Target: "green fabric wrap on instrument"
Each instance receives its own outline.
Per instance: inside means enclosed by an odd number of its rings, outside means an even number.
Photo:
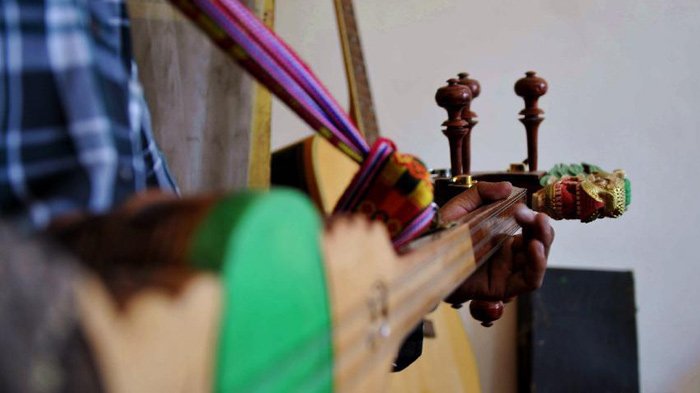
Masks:
[[[267,193],[242,193],[222,200],[215,205],[196,233],[190,254],[197,267],[218,271],[222,276],[225,296],[221,322],[214,389],[217,392],[332,392],[332,346],[331,321],[320,242],[320,222],[316,210],[308,199],[299,193],[288,190],[278,190]]]

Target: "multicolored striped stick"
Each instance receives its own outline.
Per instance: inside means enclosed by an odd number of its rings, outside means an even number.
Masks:
[[[434,212],[432,187],[424,165],[414,157],[397,153],[393,143],[387,140],[378,141],[372,151],[347,114],[313,73],[289,47],[238,0],[172,0],[180,9],[208,34],[220,47],[281,99],[315,130],[343,152],[357,162],[363,164],[335,212],[359,212],[386,223],[397,246],[419,235],[431,222]]]

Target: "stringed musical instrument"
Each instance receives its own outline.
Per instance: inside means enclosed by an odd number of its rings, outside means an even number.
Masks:
[[[450,227],[425,236],[395,253],[384,226],[359,217],[340,218],[322,233],[318,213],[308,200],[295,192],[279,190],[264,194],[247,193],[230,196],[156,200],[148,203],[132,204],[110,214],[89,217],[53,230],[56,237],[100,275],[107,288],[111,288],[117,311],[97,319],[101,311],[85,309],[90,343],[100,347],[97,326],[112,325],[113,336],[134,340],[145,336],[158,337],[144,333],[160,325],[142,324],[129,334],[119,331],[128,327],[140,295],[158,287],[175,300],[188,282],[200,291],[192,291],[191,300],[212,311],[218,306],[204,304],[211,301],[222,304],[220,313],[178,319],[180,339],[172,342],[174,351],[192,338],[196,342],[211,342],[212,334],[189,328],[189,323],[207,327],[218,321],[218,336],[210,354],[196,356],[204,362],[213,359],[214,391],[317,392],[384,392],[388,382],[388,372],[401,341],[427,313],[497,250],[504,238],[519,229],[511,215],[515,204],[524,201],[525,192],[516,188],[509,198],[481,207]],[[110,386],[140,386],[135,379],[144,374],[124,371],[134,365],[128,361],[108,362],[110,350],[96,350],[100,371]],[[186,316],[187,310],[155,302],[149,312],[180,312]],[[218,283],[195,277],[215,273]],[[208,299],[200,293],[220,294],[220,299]],[[83,291],[91,299],[100,290]],[[194,367],[200,377],[207,365]],[[168,370],[160,369],[158,375],[168,375]]]
[[[450,391],[480,391],[478,371],[469,339],[458,314],[446,304],[442,304],[430,316],[430,329],[438,334],[423,342],[423,354],[409,368],[391,376],[391,391],[397,392]],[[315,135],[273,153],[272,159],[272,183],[297,188],[308,194],[322,212],[330,214],[358,168],[357,164],[341,153],[323,138]],[[361,42],[352,0],[334,0],[349,93],[350,114],[369,142],[376,140],[379,133]],[[452,368],[441,367],[442,359],[454,359]]]
[[[398,393],[421,392],[441,392],[450,391],[473,392],[480,391],[478,371],[470,343],[459,314],[443,303],[431,314],[428,322],[432,335],[423,342],[423,353],[411,366],[400,373],[392,374],[390,391]],[[370,144],[380,136],[362,45],[361,37],[352,0],[334,0],[335,11],[345,67],[350,103],[349,112]],[[349,180],[341,180],[351,170],[357,171],[349,159],[339,156],[336,151],[328,152],[330,145],[316,136],[316,142],[304,142],[313,144],[311,154],[305,153],[316,167],[317,187],[309,188],[316,191],[321,199],[321,206],[329,211],[335,204],[342,191],[331,187],[335,185],[346,187]],[[442,367],[443,359],[453,359],[451,368]],[[335,173],[328,173],[331,168]]]
[[[251,63],[245,55],[241,55],[239,47],[231,46],[229,41],[221,36],[219,31],[213,31],[210,20],[200,14],[188,4],[182,4],[182,6],[190,17],[196,19],[201,26],[216,38],[217,43],[231,51],[236,58],[255,72],[260,63]],[[341,141],[339,146],[346,149],[347,152],[354,154],[355,159],[361,158],[360,154],[364,154],[366,147],[359,140],[354,143],[347,144]],[[300,110],[299,114],[305,117],[309,122],[316,122],[319,132],[328,131],[322,123],[328,119],[318,117],[315,115],[311,116],[314,108],[309,105],[311,112]],[[217,18],[217,22],[225,25],[229,28],[235,29],[240,26],[229,24],[240,22],[229,19],[224,20],[224,15],[213,10],[213,8],[209,8],[210,16]],[[245,11],[238,8],[232,8],[227,11],[234,12],[238,12],[247,22]],[[292,106],[299,102],[289,96],[285,96]],[[205,4],[205,6],[212,7],[220,7],[224,5],[220,4]],[[230,34],[240,34],[241,30],[235,30],[238,32]],[[234,2],[231,7],[239,7]],[[242,283],[236,286],[231,287],[241,287]],[[241,375],[250,375],[250,373],[244,373]],[[337,134],[342,139],[343,135]],[[253,45],[249,40],[247,43]],[[253,50],[254,46],[249,48]],[[266,39],[270,38],[269,34]],[[326,124],[332,125],[330,122]]]

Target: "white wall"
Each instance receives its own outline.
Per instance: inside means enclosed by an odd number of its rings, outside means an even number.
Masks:
[[[472,106],[481,119],[473,134],[474,170],[500,169],[525,157],[524,129],[516,119],[523,102],[511,92],[514,81],[531,68],[549,81],[550,91],[540,102],[547,114],[540,132],[540,166],[546,168],[557,162],[588,161],[609,169],[624,167],[633,182],[632,208],[623,218],[587,224],[556,223],[557,239],[550,259],[552,265],[635,270],[641,381],[644,392],[700,391],[700,318],[697,302],[700,297],[697,250],[700,215],[695,200],[700,193],[697,179],[700,113],[700,0],[542,0],[536,1],[356,0],[356,6],[382,133],[396,140],[401,150],[418,154],[433,167],[448,167],[447,145],[438,128],[445,115],[433,102],[434,90],[457,72],[467,70],[482,83],[482,94]],[[341,101],[345,103],[346,91],[331,0],[279,0],[277,10],[277,31],[290,41]],[[310,133],[287,109],[276,105],[273,120],[273,145],[280,146]],[[481,359],[490,355],[487,348],[479,350]]]

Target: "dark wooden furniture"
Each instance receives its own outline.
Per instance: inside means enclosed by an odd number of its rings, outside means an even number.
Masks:
[[[550,268],[543,286],[538,291],[518,297],[518,391],[522,393],[537,392],[639,392],[638,356],[636,324],[636,308],[633,273],[629,271],[610,271]]]

